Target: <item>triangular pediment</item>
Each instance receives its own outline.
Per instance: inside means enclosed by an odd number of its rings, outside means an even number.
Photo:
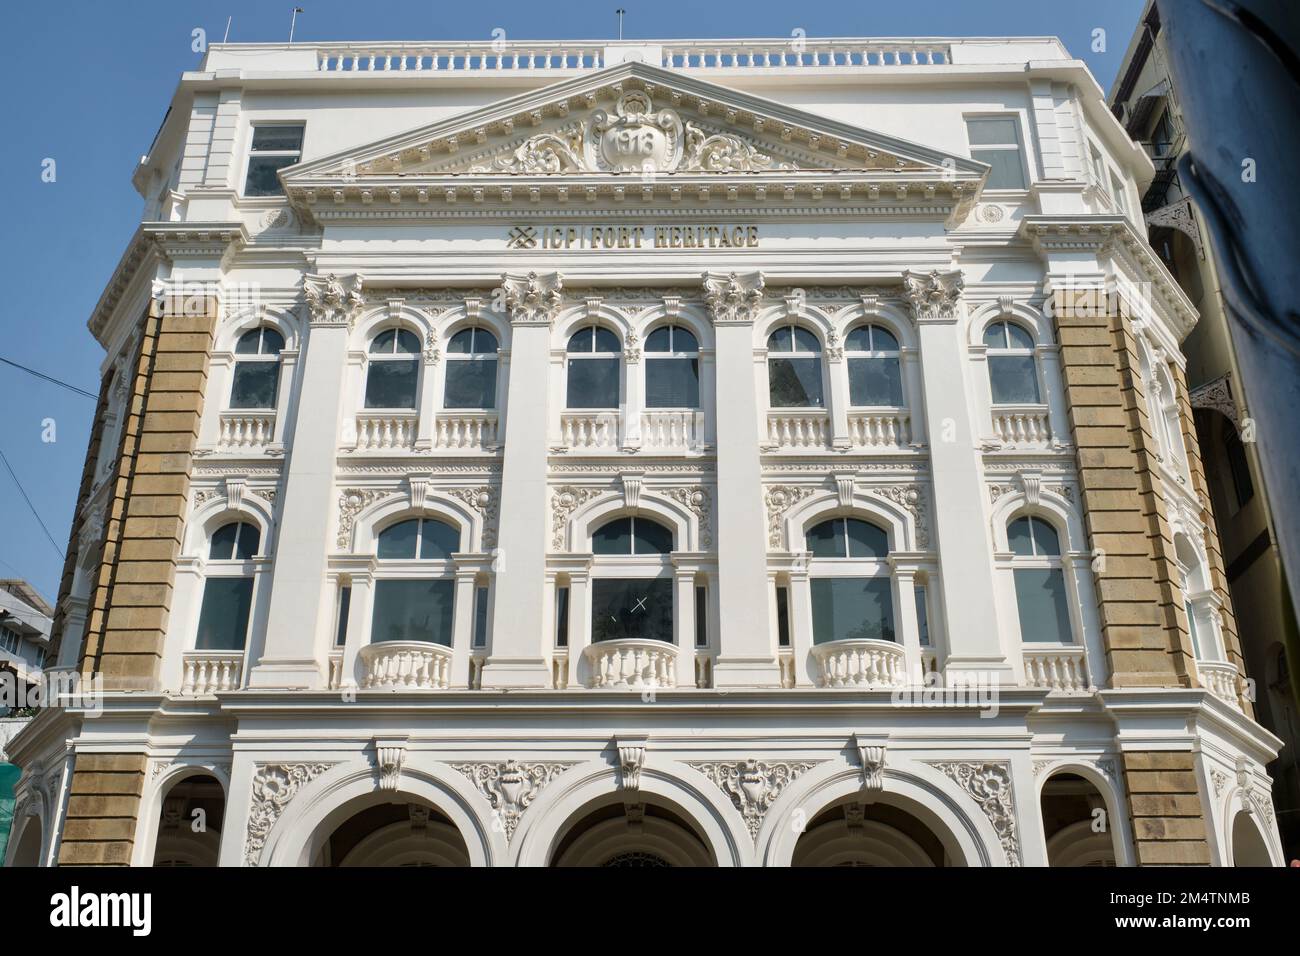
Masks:
[[[419,181],[522,177],[710,177],[729,174],[795,176],[810,174],[849,175],[885,182],[944,181],[969,194],[982,180],[988,167],[976,161],[817,115],[651,65],[627,63],[561,82],[401,134],[287,169],[281,174],[291,196],[341,183],[408,184]]]

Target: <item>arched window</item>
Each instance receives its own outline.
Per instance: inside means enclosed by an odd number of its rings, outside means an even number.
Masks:
[[[370,345],[365,397],[365,408],[412,409],[417,407],[420,343],[416,335],[406,329],[388,329],[377,334]]]
[[[672,568],[669,556],[673,546],[673,535],[670,529],[647,518],[634,516],[617,518],[601,526],[592,534],[592,548],[596,559],[592,582],[592,642],[625,639],[649,639],[672,642],[674,617]]]
[[[1039,404],[1041,400],[1033,338],[1023,327],[1012,322],[998,321],[989,325],[984,334],[984,343],[988,349],[987,358],[993,404]]]
[[[617,409],[620,403],[620,341],[614,333],[598,326],[589,326],[579,330],[571,336],[567,346],[567,407],[575,409]]]
[[[284,347],[284,337],[274,328],[264,326],[245,332],[238,340],[235,347],[236,360],[233,375],[230,402],[231,409],[275,409],[280,367],[280,353]]]
[[[814,644],[845,640],[896,640],[891,578],[886,560],[889,550],[887,532],[861,519],[840,517],[821,522],[806,532],[806,547],[810,554],[810,581]]]
[[[498,341],[491,332],[481,327],[471,327],[457,332],[448,343],[443,407],[450,409],[490,409],[495,407]]]
[[[1158,433],[1158,441],[1166,456],[1168,465],[1182,469],[1186,464],[1181,432],[1181,421],[1178,406],[1177,395],[1173,379],[1166,367],[1158,367],[1153,374],[1154,392],[1154,401],[1152,411],[1154,419],[1153,425]]]
[[[819,340],[811,331],[794,325],[778,327],[770,336],[768,342],[768,368],[770,403],[772,407],[824,407],[821,368],[821,352]]]
[[[647,336],[645,346],[646,405],[651,408],[699,408],[699,351],[697,339],[688,329],[678,326],[664,326],[656,329]]]
[[[454,580],[453,553],[459,549],[460,534],[458,529],[442,521],[425,518],[401,521],[383,530],[378,536],[376,553],[379,564],[374,590],[371,643],[391,641],[421,641],[451,646],[453,630]]]
[[[1214,598],[1205,568],[1199,554],[1185,534],[1175,535],[1175,555],[1179,570],[1180,584],[1183,593],[1184,609],[1188,619],[1189,635],[1196,658],[1203,661],[1219,660],[1217,635],[1214,627],[1212,610]]]
[[[1073,639],[1059,538],[1052,525],[1038,517],[1022,516],[1012,520],[1008,526],[1008,542],[1013,555],[1013,572],[1022,642],[1039,642],[1072,643]]]
[[[896,337],[887,329],[878,325],[868,325],[853,329],[846,337],[845,344],[850,390],[850,405],[860,407],[869,406],[902,407],[903,401],[899,345]]]
[[[199,650],[241,650],[245,646],[252,602],[254,577],[250,561],[257,555],[260,544],[260,531],[255,525],[244,522],[232,522],[221,526],[211,534],[195,647]]]

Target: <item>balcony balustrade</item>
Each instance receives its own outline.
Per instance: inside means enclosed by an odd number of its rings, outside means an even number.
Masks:
[[[1241,710],[1239,694],[1240,674],[1235,663],[1197,660],[1197,670],[1202,685],[1214,695],[1237,710]]]
[[[828,411],[815,409],[792,411],[769,411],[767,423],[767,447],[777,449],[830,448],[831,426]]]
[[[1090,687],[1086,664],[1086,656],[1084,647],[1069,645],[1057,645],[1046,647],[1036,645],[1023,647],[1024,679],[1026,686],[1060,692],[1073,693],[1089,692]]]
[[[676,686],[677,649],[673,644],[651,639],[623,639],[598,642],[589,646],[583,651],[591,672],[589,687],[609,689],[671,688]]]
[[[1020,406],[995,406],[992,411],[992,425],[994,437],[1003,445],[1018,447],[1048,447],[1052,440],[1048,407],[1044,405],[1024,405]]]
[[[356,451],[368,451],[408,450],[414,446],[418,423],[418,413],[414,411],[399,411],[395,412],[361,412],[356,418]]]
[[[911,442],[910,417],[906,410],[850,412],[848,416],[849,438],[852,446],[856,448],[886,448],[906,446]]]
[[[227,411],[220,414],[217,447],[218,451],[227,453],[247,451],[260,452],[274,440],[275,411]]]
[[[236,690],[240,687],[244,654],[244,650],[223,651],[209,650],[199,651],[185,652],[183,659],[183,675],[181,691],[183,695],[203,696],[221,692]]]
[[[907,682],[904,648],[896,642],[868,639],[835,641],[814,645],[811,650],[820,668],[818,682],[821,687],[882,688],[903,687]]]
[[[451,649],[441,644],[416,641],[389,641],[368,644],[359,649],[358,655],[362,665],[362,689],[410,690],[439,690],[448,688],[452,655]]]

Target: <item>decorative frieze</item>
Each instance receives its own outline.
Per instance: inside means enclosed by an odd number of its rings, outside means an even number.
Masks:
[[[911,514],[914,522],[917,548],[923,550],[929,547],[930,541],[928,522],[928,512],[925,493],[921,487],[916,485],[898,485],[882,488],[869,488],[869,492],[889,500],[902,507]]]
[[[552,546],[554,551],[563,551],[565,546],[565,532],[569,518],[578,507],[603,493],[604,489],[566,485],[554,489],[551,496],[552,514]]]
[[[712,546],[711,523],[711,497],[709,491],[701,486],[665,489],[660,493],[690,509],[697,516],[699,529],[699,545],[702,550],[709,550]]]
[[[345,489],[340,493],[336,545],[341,550],[346,550],[349,546],[351,535],[357,515],[373,502],[392,493],[381,489]]]
[[[756,841],[766,814],[787,786],[794,780],[814,767],[814,762],[767,762],[750,759],[738,763],[694,762],[688,764],[706,776],[726,794],[741,813],[752,838]]]
[[[930,764],[959,785],[979,806],[993,825],[1010,866],[1022,866],[1017,830],[1010,768],[1007,762],[944,761]]]
[[[776,485],[770,487],[765,491],[764,498],[768,522],[768,546],[774,550],[781,550],[784,544],[784,536],[781,524],[784,514],[795,504],[813,494],[818,489],[806,486]]]
[[[497,546],[499,508],[498,493],[492,486],[484,486],[454,489],[449,493],[480,513],[483,521],[482,546],[485,551]]]
[[[244,857],[245,866],[258,866],[267,837],[289,803],[298,791],[331,768],[330,763],[305,763],[301,764],[269,764],[256,766],[251,791],[251,803],[247,827]]]
[[[497,820],[508,842],[513,836],[523,813],[544,787],[572,765],[568,763],[540,763],[521,764],[518,760],[511,759],[500,763],[489,762],[454,764],[454,768],[469,778],[488,800],[496,814]]]

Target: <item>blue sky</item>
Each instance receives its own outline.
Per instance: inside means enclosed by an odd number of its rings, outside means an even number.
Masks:
[[[220,41],[229,15],[231,41],[285,41],[293,3],[262,0],[136,0],[112,3],[68,0],[57,4],[7,4],[3,15],[8,41],[0,65],[6,132],[0,160],[10,224],[0,232],[5,301],[0,313],[0,355],[96,392],[103,352],[86,329],[86,321],[139,219],[142,203],[129,181],[136,162],[149,146],[182,71],[196,68],[201,56],[191,50],[191,31],[202,26],[211,42]],[[1094,0],[1084,3],[1036,0],[889,2],[702,2],[695,0],[463,3],[302,0],[295,40],[491,39],[499,27],[509,39],[617,38],[617,7],[625,8],[625,38],[790,36],[796,28],[817,36],[1055,35],[1090,66],[1104,90],[1109,87],[1142,10],[1142,0]],[[93,411],[94,402],[0,364],[0,450],[7,457],[58,546],[48,541],[8,474],[0,467],[0,575],[25,577],[53,601],[56,593]],[[41,182],[42,162],[56,160],[56,182]],[[1106,51],[1092,52],[1093,30],[1106,30]],[[45,419],[55,421],[55,442],[41,440]]]

